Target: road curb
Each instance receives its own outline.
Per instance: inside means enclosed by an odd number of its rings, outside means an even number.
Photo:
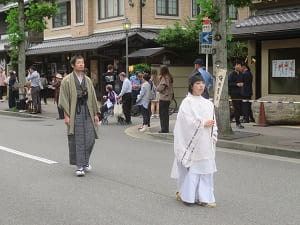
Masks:
[[[259,153],[278,156],[285,157],[300,159],[300,151],[298,151],[294,149],[282,148],[271,146],[254,144],[241,142],[225,140],[219,139],[217,143],[217,147],[226,148],[243,151]],[[173,138],[173,134],[167,133],[168,134],[160,133],[145,132],[146,134],[157,138],[162,140],[173,141],[174,137]]]
[[[22,113],[18,112],[14,112],[2,110],[0,110],[0,115],[12,116],[14,117],[29,118],[33,118],[46,119],[50,119],[47,117],[41,116],[34,114]]]

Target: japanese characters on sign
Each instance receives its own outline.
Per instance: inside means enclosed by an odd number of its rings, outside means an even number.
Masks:
[[[272,60],[272,77],[295,77],[295,59],[291,59],[293,60]]]
[[[227,71],[228,70],[222,69],[217,68],[216,71],[216,77],[214,93],[214,104],[217,109],[218,109],[221,96],[222,91],[224,84],[225,79]]]

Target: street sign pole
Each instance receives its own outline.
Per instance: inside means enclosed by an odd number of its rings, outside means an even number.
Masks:
[[[205,54],[206,56],[206,69],[208,72],[208,59],[209,59],[208,55],[211,54],[212,54],[212,39],[211,24],[209,19],[207,18],[205,19],[204,20],[204,24],[202,27],[202,31],[200,39],[201,40],[200,51],[201,54]]]
[[[207,72],[208,70],[208,54],[206,54],[206,68],[205,68]]]

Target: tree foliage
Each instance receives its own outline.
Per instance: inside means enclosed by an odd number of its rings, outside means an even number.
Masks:
[[[21,29],[18,21],[19,13],[18,7],[13,7],[9,11],[6,18],[6,22],[8,23],[8,27],[7,32],[10,43],[11,50],[9,55],[12,63],[15,66],[18,62],[18,47],[20,43],[26,40],[26,35],[25,37],[26,32],[34,31],[39,32],[43,32],[46,28],[47,23],[45,19],[47,18],[51,18],[58,10],[54,0],[34,0],[28,2],[28,7],[25,8],[24,15],[25,16],[24,29]],[[0,4],[18,3],[18,0],[11,1],[9,0],[0,0]]]
[[[142,73],[143,73],[145,69],[149,68],[151,67],[147,64],[137,64],[133,65],[133,70],[131,73],[133,76],[137,70],[138,71]]]
[[[193,55],[197,54],[198,53],[198,49],[199,33],[201,32],[202,28],[202,19],[198,18],[194,21],[192,21],[189,17],[185,22],[184,26],[180,26],[179,22],[175,22],[174,26],[172,27],[168,27],[162,30],[158,36],[156,40],[159,44],[167,48],[173,49],[174,51],[178,52],[187,53],[187,52]]]
[[[197,0],[197,2],[200,6],[201,10],[200,16],[202,19],[205,15],[213,21],[218,22],[220,19],[219,13],[220,9],[216,7],[213,6],[213,4],[212,0]],[[226,0],[227,7],[228,6],[233,5],[238,8],[242,8],[247,6],[251,6],[252,4],[252,0]]]
[[[238,42],[240,41],[235,42],[231,42],[227,41],[227,46],[228,64],[228,68],[233,68],[234,63],[237,61],[244,61],[248,54],[248,46],[246,42]]]
[[[220,20],[219,13],[219,9],[212,6],[212,0],[197,0],[197,2],[201,7],[201,14],[197,17],[196,22],[190,19],[186,19],[184,26],[180,26],[179,22],[175,22],[174,27],[168,27],[162,30],[158,36],[156,40],[159,44],[163,46],[184,54],[189,52],[189,54],[194,56],[198,54],[199,35],[202,31],[202,18],[205,16],[216,22]],[[234,59],[239,58],[244,58],[247,54],[247,47],[244,43],[236,42],[232,42],[232,35],[228,34],[227,36],[228,60],[229,64],[233,63]],[[227,0],[226,3],[228,5],[233,5],[239,8],[251,5],[251,0]],[[231,22],[228,18],[227,23],[228,30],[229,29]]]

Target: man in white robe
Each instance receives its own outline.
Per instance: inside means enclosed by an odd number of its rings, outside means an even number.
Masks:
[[[171,177],[178,179],[178,191],[176,194],[177,199],[182,201],[188,204],[192,204],[196,203],[202,206],[209,207],[216,207],[214,194],[213,173],[217,172],[215,158],[217,135],[217,127],[215,122],[214,109],[213,103],[201,96],[205,88],[205,84],[203,78],[199,72],[189,78],[189,93],[186,98],[182,101],[177,117],[174,132],[174,149],[175,157]]]

